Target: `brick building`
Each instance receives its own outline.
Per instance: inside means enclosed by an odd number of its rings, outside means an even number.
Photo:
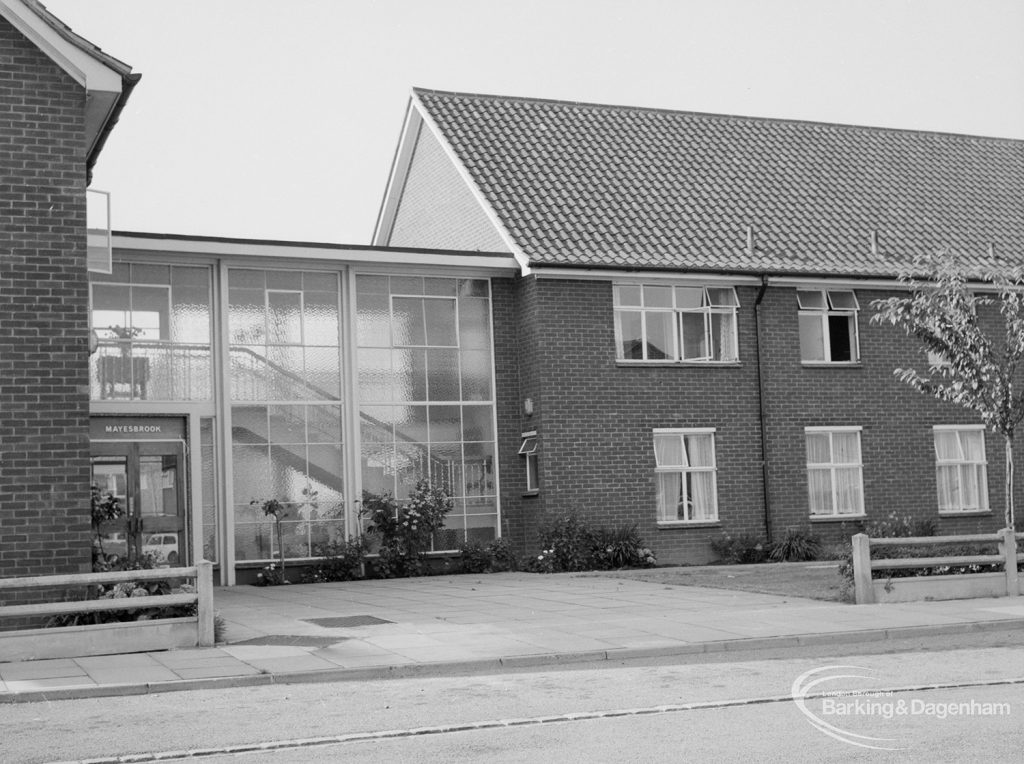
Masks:
[[[87,264],[86,175],[136,78],[124,66],[76,36],[32,0],[0,0],[4,102],[10,106],[0,151],[13,182],[6,185],[0,338],[0,576],[87,570],[90,558],[89,485],[119,496],[129,513],[97,533],[106,551],[150,553],[168,562],[213,559],[222,584],[247,582],[283,548],[295,565],[359,529],[363,493],[406,495],[420,477],[445,486],[457,504],[435,546],[439,552],[502,535],[530,551],[544,519],[571,511],[598,525],[635,524],[663,562],[701,562],[711,557],[710,541],[724,533],[774,537],[795,526],[835,540],[892,511],[935,520],[942,533],[998,528],[1002,515],[1002,446],[968,414],[917,395],[893,379],[892,368],[925,358],[910,338],[869,323],[871,301],[897,290],[896,273],[917,254],[950,246],[981,272],[1023,251],[1024,143],[986,138],[414,90],[371,246],[114,232],[111,257]],[[257,504],[270,497],[286,502],[282,540]]]
[[[411,100],[374,239],[376,245],[476,248],[510,252],[519,264],[519,275],[507,285],[509,346],[496,336],[495,345],[511,373],[498,373],[502,526],[522,547],[532,544],[540,517],[572,510],[599,524],[635,523],[663,561],[694,562],[709,559],[711,539],[723,533],[775,537],[794,526],[834,541],[855,532],[863,520],[896,513],[934,519],[941,533],[997,529],[1002,521],[1003,446],[968,413],[923,397],[892,377],[895,367],[929,363],[913,339],[869,322],[873,300],[897,293],[897,275],[918,255],[949,247],[978,273],[1019,260],[1024,242],[1024,142],[945,134],[415,90]]]
[[[34,0],[1,0],[0,5],[0,165],[2,169],[2,209],[0,213],[0,539],[0,576],[90,571],[88,347],[89,318],[87,277],[86,194],[89,173],[137,78],[128,67],[71,32]]]

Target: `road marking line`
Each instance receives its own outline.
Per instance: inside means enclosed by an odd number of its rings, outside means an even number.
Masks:
[[[792,693],[783,695],[716,701],[708,701],[600,711],[579,712],[533,717],[479,721],[414,728],[351,733],[333,736],[272,741],[210,748],[131,754],[102,758],[57,762],[52,764],[142,764],[248,753],[257,753],[431,735],[580,721],[759,705],[793,701]],[[1008,679],[913,685],[872,690],[878,693],[898,693],[1024,684],[1024,677]],[[833,692],[809,693],[807,699],[830,697]]]

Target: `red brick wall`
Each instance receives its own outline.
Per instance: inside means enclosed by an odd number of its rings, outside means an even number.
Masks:
[[[527,278],[518,282],[517,303],[521,398],[533,397],[534,416],[523,416],[520,400],[520,430],[536,429],[540,435],[540,497],[521,497],[525,484],[522,457],[513,454],[502,463],[502,505],[507,517],[521,517],[522,530],[516,536],[529,552],[537,549],[537,527],[548,518],[572,511],[595,526],[635,524],[662,561],[705,561],[710,556],[709,541],[723,532],[763,534],[762,487],[760,463],[753,311],[744,309],[739,325],[742,365],[723,367],[647,367],[616,364],[611,283]],[[659,528],[656,523],[652,429],[662,427],[716,427],[720,528]],[[740,289],[739,296],[745,306],[752,305],[756,289]]]
[[[516,280],[511,311],[516,326],[518,367],[505,344],[509,330],[501,325],[510,309],[503,298],[495,298],[500,454],[503,529],[522,552],[537,550],[537,528],[547,519],[573,510],[593,525],[635,524],[662,562],[702,562],[711,559],[710,541],[726,533],[766,537],[762,475],[754,305],[758,288],[738,287],[740,365],[657,367],[616,363],[611,283],[595,281],[567,281],[529,278]],[[974,415],[917,393],[893,377],[893,368],[924,357],[914,340],[891,327],[869,324],[870,302],[886,293],[858,290],[862,363],[853,367],[812,368],[801,365],[795,289],[772,287],[766,291],[760,313],[772,534],[778,539],[789,527],[809,530],[827,542],[846,540],[861,524],[809,521],[804,427],[826,425],[862,426],[865,503],[868,518],[883,518],[891,512],[934,520],[940,533],[982,532],[1002,527],[1003,448],[999,438],[990,434],[986,438],[991,514],[978,517],[938,517],[932,425],[978,422]],[[715,427],[720,526],[709,528],[656,526],[653,428]],[[525,498],[524,460],[517,453],[520,432],[533,429],[540,433],[541,495]],[[533,398],[534,416],[524,416],[522,399]]]
[[[862,427],[861,437],[866,515],[870,518],[884,519],[890,512],[935,521],[939,533],[977,533],[1002,528],[1003,507],[1004,451],[1001,437],[986,433],[989,495],[992,515],[970,517],[938,517],[933,425],[979,424],[980,418],[968,411],[921,394],[893,377],[894,368],[909,366],[920,369],[926,366],[926,357],[918,342],[892,326],[870,324],[871,302],[895,293],[865,290],[855,291],[861,307],[859,322],[861,364],[850,367],[809,367],[801,366],[795,289],[769,288],[762,305],[763,351],[771,513],[774,533],[784,533],[787,527],[809,526],[804,426],[853,425]],[[861,527],[857,523],[813,522],[813,531],[827,541],[846,540]]]
[[[2,577],[89,571],[90,563],[87,353],[88,328],[85,229],[84,90],[5,21],[0,18],[0,165],[3,169],[0,238],[0,301],[3,313],[0,323],[0,573]]]

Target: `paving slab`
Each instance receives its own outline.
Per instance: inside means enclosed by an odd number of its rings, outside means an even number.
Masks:
[[[0,702],[154,691],[162,689],[385,676],[395,672],[495,671],[499,666],[539,666],[574,660],[596,660],[889,639],[900,635],[949,633],[1024,626],[1024,600],[987,599],[860,606],[790,597],[574,574],[546,575],[512,573],[483,576],[455,576],[276,587],[235,587],[216,590],[215,605],[226,624],[228,643],[212,648],[0,664]],[[368,616],[385,622],[348,627],[328,625],[353,616]],[[319,625],[309,619],[329,619]]]

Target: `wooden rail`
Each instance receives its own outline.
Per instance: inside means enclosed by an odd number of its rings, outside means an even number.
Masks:
[[[1024,533],[1016,533],[1011,529],[1004,529],[996,533],[953,536],[938,536],[891,538],[871,538],[864,534],[858,534],[853,537],[854,586],[857,604],[868,604],[876,601],[873,571],[882,570],[964,566],[971,565],[1002,565],[1005,578],[1005,596],[1017,596],[1020,592],[1017,568],[1019,562],[1024,561],[1024,554],[1017,553],[1017,541],[1024,538]],[[997,543],[999,547],[998,554],[905,558],[871,559],[871,546],[920,546],[946,544],[968,544]]]
[[[0,579],[0,592],[27,589],[83,586],[126,582],[177,579],[194,579],[196,592],[164,595],[66,601],[34,604],[0,606],[0,618],[8,617],[54,615],[141,609],[195,604],[197,608],[196,623],[196,645],[211,647],[214,643],[214,624],[212,562],[202,561],[195,566],[95,573]],[[160,623],[158,619],[151,623]]]

